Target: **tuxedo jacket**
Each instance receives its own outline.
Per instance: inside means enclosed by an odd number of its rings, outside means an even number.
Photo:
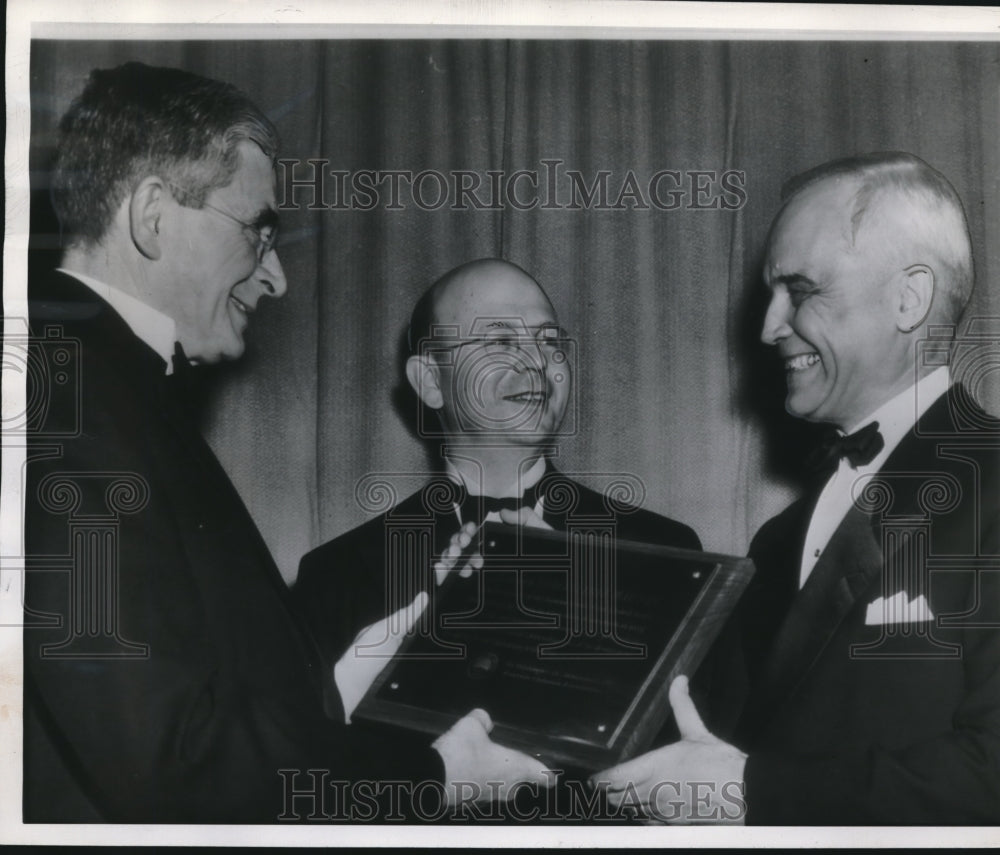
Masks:
[[[28,400],[44,400],[30,440],[26,485],[26,614],[24,636],[24,819],[29,822],[272,822],[313,812],[313,802],[285,800],[291,789],[309,790],[312,780],[294,770],[329,769],[329,780],[364,778],[441,779],[441,759],[427,746],[394,752],[384,741],[374,745],[325,717],[321,700],[331,681],[290,605],[289,592],[244,504],[205,441],[165,365],[103,300],[70,276],[53,274],[30,282],[33,371]],[[316,802],[324,814],[334,809]]]
[[[736,742],[749,753],[745,774],[748,823],[762,824],[975,824],[1000,822],[1000,433],[997,422],[986,415],[959,385],[938,399],[892,452],[870,487],[864,490],[833,535],[801,591],[798,582],[803,543],[817,494],[809,495],[763,526],[750,548],[758,571],[741,604],[742,641],[751,690]],[[905,603],[914,622],[904,623],[899,604]]]
[[[389,532],[399,527],[413,532],[430,530],[429,557],[436,560],[460,527],[459,521],[448,497],[455,492],[451,482],[442,475],[385,513],[316,548],[302,558],[293,591],[327,663],[337,661],[362,629],[411,602],[418,591],[434,589],[433,573],[426,561],[399,560],[388,552]],[[539,493],[550,498],[543,503],[543,519],[556,530],[564,530],[572,517],[613,519],[617,538],[699,550],[700,542],[692,528],[647,510],[608,501],[604,496],[549,467],[538,486]]]

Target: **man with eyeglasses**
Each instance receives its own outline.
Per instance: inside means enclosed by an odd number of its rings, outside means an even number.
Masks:
[[[178,70],[132,64],[95,72],[62,121],[52,196],[67,245],[59,271],[30,273],[31,364],[43,368],[29,376],[28,399],[39,402],[45,428],[29,437],[26,489],[26,555],[24,657],[24,818],[26,822],[275,822],[282,819],[350,818],[349,790],[324,793],[329,781],[443,782],[443,799],[455,796],[450,782],[539,779],[540,763],[490,743],[483,714],[467,715],[432,747],[426,739],[394,751],[391,739],[372,740],[326,717],[322,701],[337,697],[332,669],[324,667],[290,602],[288,591],[247,509],[204,439],[185,394],[190,366],[241,357],[249,318],[263,298],[280,298],[288,287],[275,247],[277,228],[274,172],[278,136],[271,122],[234,87]],[[67,394],[59,391],[76,370],[80,383]]]
[[[481,259],[458,266],[438,279],[415,305],[408,332],[407,382],[434,417],[420,422],[422,433],[441,460],[441,475],[385,513],[304,555],[294,589],[327,661],[334,662],[349,653],[359,632],[407,603],[418,590],[430,590],[449,568],[467,574],[483,564],[480,555],[465,558],[459,551],[484,520],[564,530],[574,517],[614,521],[618,538],[699,550],[700,542],[693,529],[648,510],[615,501],[560,472],[553,462],[572,391],[573,343],[559,323],[554,307],[538,283],[520,267],[500,259]],[[390,553],[389,529],[397,532],[411,520],[416,543],[429,520],[433,528],[431,555],[446,554],[430,573],[416,552],[401,556]],[[453,540],[462,525],[461,544]]]

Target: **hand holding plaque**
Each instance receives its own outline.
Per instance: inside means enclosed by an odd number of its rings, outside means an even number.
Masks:
[[[355,639],[348,650],[334,666],[334,680],[343,706],[345,723],[350,724],[355,708],[379,674],[395,654],[426,607],[429,599],[425,591],[416,596],[411,604],[365,628]],[[366,650],[366,656],[355,655],[359,647]]]
[[[649,821],[671,824],[711,823],[716,824],[745,824],[744,775],[747,755],[713,735],[705,726],[688,692],[688,679],[680,675],[671,684],[669,698],[681,738],[678,742],[654,750],[593,776],[590,784],[606,791],[609,804],[615,807],[625,803],[638,807]]]
[[[565,533],[487,523],[481,531],[484,568],[468,579],[452,574],[444,583],[392,664],[379,676],[357,710],[357,717],[436,735],[442,733],[471,708],[482,707],[492,716],[494,741],[531,754],[551,766],[591,772],[614,765],[644,750],[669,716],[668,687],[674,676],[693,673],[752,574],[752,564],[745,559],[616,540],[611,532],[579,526]]]
[[[351,724],[353,711],[379,674],[392,658],[427,606],[428,594],[420,591],[411,603],[362,630],[334,666],[334,680],[343,706],[345,723]],[[448,546],[434,565],[436,581],[439,586],[458,567],[460,576],[467,578],[484,563],[477,546],[472,553],[466,552],[479,530],[473,523],[466,523],[452,537]],[[364,656],[358,655],[358,650],[364,650]]]
[[[503,800],[522,783],[549,785],[555,780],[547,768],[535,758],[492,742],[489,736],[494,724],[483,709],[473,709],[436,740],[433,745],[441,756],[445,767],[445,792],[450,804],[456,805],[464,800]],[[428,594],[421,591],[412,603],[364,629],[334,668],[334,679],[343,705],[346,723],[350,724],[358,702],[390,661],[427,607]],[[467,577],[482,566],[482,556],[478,551],[471,555],[465,553],[476,533],[476,526],[467,524],[451,538],[451,542],[437,564],[441,569],[437,574],[439,584],[457,567],[461,567],[460,575]],[[364,649],[365,655],[358,655],[358,649]]]
[[[454,806],[464,801],[505,801],[524,783],[549,786],[554,783],[555,775],[536,759],[523,753],[494,743],[489,737],[493,724],[489,714],[481,709],[475,709],[459,721],[432,744],[444,760],[446,793],[450,804]]]

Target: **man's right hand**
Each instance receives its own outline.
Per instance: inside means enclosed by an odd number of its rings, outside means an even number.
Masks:
[[[555,782],[555,774],[538,760],[524,753],[497,745],[488,737],[493,725],[488,713],[481,709],[474,709],[434,742],[433,746],[443,758],[445,769],[445,789],[450,805],[454,806],[468,801],[507,801],[523,785],[529,784],[549,787]]]

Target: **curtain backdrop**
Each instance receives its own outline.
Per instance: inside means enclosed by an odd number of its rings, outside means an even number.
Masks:
[[[647,507],[695,526],[707,549],[743,554],[756,528],[795,496],[794,459],[805,440],[802,426],[782,413],[782,370],[757,341],[764,303],[760,274],[762,246],[785,179],[824,160],[864,151],[906,149],[949,176],[966,204],[973,236],[978,282],[971,315],[1000,316],[1000,148],[1000,44],[936,42],[518,41],[335,41],[34,42],[31,69],[34,246],[51,247],[53,230],[45,212],[47,177],[57,121],[92,69],[133,59],[184,68],[241,86],[273,118],[283,138],[282,156],[302,162],[294,177],[307,176],[308,159],[327,159],[329,170],[469,171],[482,177],[479,198],[488,199],[488,171],[538,173],[543,203],[548,161],[557,161],[557,198],[524,211],[509,203],[480,210],[422,209],[403,191],[401,209],[390,209],[386,189],[371,211],[311,207],[312,189],[302,187],[283,216],[280,254],[290,285],[285,300],[264,302],[251,327],[247,357],[222,372],[206,431],[290,581],[303,552],[365,520],[371,510],[355,495],[359,480],[369,473],[393,473],[401,496],[417,484],[434,456],[414,430],[413,401],[400,386],[400,344],[414,300],[441,272],[479,256],[504,256],[537,276],[576,342],[573,430],[560,443],[559,466],[600,487],[603,473],[635,473],[644,481]],[[661,201],[681,191],[677,209],[642,208],[633,196],[617,211],[596,204],[570,210],[570,169],[589,186],[605,170],[612,204],[632,170],[642,193],[658,170],[743,173],[743,206],[692,208],[700,200],[687,183],[661,182]],[[1000,384],[994,371],[979,389],[988,407],[998,411]],[[423,183],[424,202],[436,201],[434,176]],[[335,202],[331,178],[321,202]],[[520,199],[530,197],[528,182],[520,180]],[[718,196],[718,179],[702,178]]]

